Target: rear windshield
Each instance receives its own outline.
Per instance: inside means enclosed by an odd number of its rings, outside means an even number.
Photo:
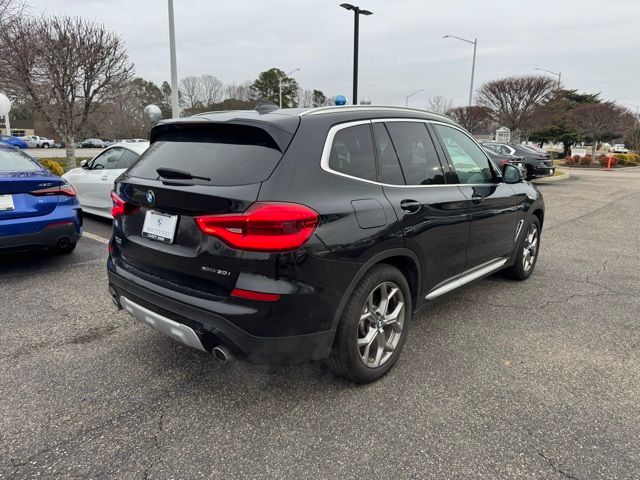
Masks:
[[[20,152],[8,149],[0,148],[0,172],[21,172],[40,171],[41,167],[28,157]]]
[[[263,181],[269,176],[283,155],[272,137],[261,128],[233,125],[218,125],[194,126],[183,129],[177,128],[162,133],[131,169],[128,175],[149,179],[160,179],[156,169],[161,168],[175,169],[187,172],[193,176],[210,178],[210,184],[226,186],[251,184]]]

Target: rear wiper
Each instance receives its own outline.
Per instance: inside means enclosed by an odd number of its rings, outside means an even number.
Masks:
[[[190,172],[167,168],[161,167],[155,170],[160,177],[164,178],[173,179],[186,179],[184,180],[192,179],[196,179],[208,181],[212,181],[209,177],[205,177],[201,176],[193,175]]]

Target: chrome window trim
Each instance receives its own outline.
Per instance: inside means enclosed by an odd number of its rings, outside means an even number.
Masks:
[[[406,122],[435,123],[454,128],[459,130],[473,140],[483,153],[484,152],[478,143],[461,128],[448,123],[430,120],[409,118],[387,118],[385,119],[373,119],[352,121],[338,124],[331,127],[325,140],[320,164],[322,169],[328,173],[358,181],[384,187],[399,188],[431,188],[454,187],[493,187],[501,185],[501,183],[461,184],[452,184],[448,183],[432,185],[397,185],[384,183],[361,178],[350,175],[334,170],[329,167],[329,159],[334,138],[337,132],[343,129],[360,125],[387,122]],[[485,154],[490,165],[493,165],[487,154]],[[328,107],[319,107],[323,109]],[[374,149],[376,148],[374,141]]]

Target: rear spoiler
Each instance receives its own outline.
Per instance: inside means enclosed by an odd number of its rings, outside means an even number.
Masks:
[[[153,127],[150,134],[150,144],[162,138],[164,134],[178,130],[187,130],[191,127],[201,128],[209,125],[214,128],[217,125],[239,125],[261,129],[269,135],[277,145],[282,154],[287,149],[293,137],[295,132],[289,132],[271,123],[251,119],[239,118],[227,121],[218,122],[199,117],[188,117],[184,118],[163,120]]]

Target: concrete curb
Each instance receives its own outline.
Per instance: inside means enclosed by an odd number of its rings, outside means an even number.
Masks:
[[[532,180],[531,183],[538,184],[543,184],[548,183],[565,180],[569,178],[570,176],[568,172],[563,172],[563,174],[555,176],[549,177],[540,178]]]

